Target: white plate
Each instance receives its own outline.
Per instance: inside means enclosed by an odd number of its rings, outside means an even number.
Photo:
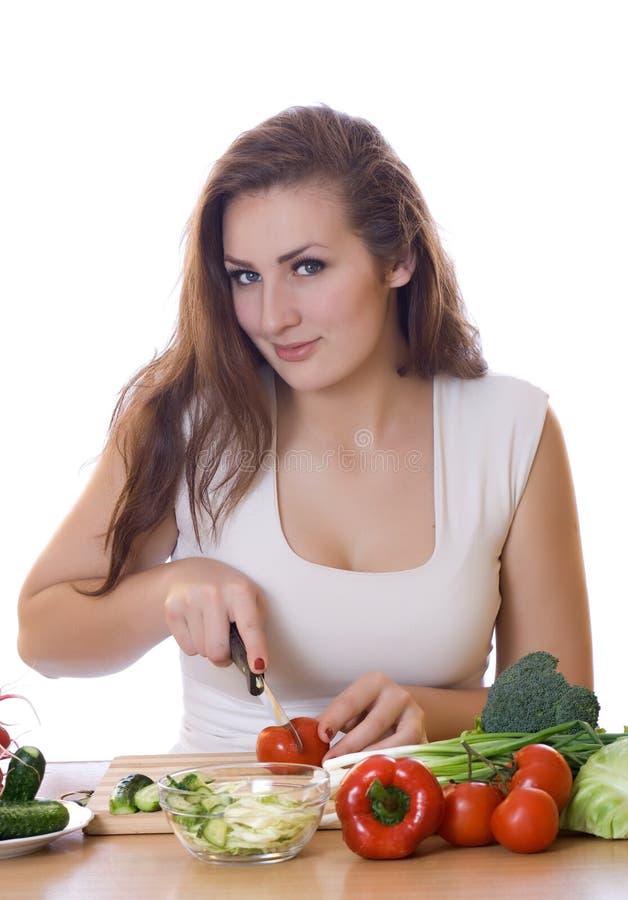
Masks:
[[[70,818],[66,827],[62,830],[48,834],[4,840],[0,840],[0,859],[16,857],[32,853],[41,849],[60,837],[83,828],[90,822],[94,814],[92,810],[71,801],[60,801],[68,809]]]

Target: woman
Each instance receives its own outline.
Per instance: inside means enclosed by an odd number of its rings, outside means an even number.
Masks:
[[[452,736],[471,725],[485,703],[483,680],[494,632],[498,672],[532,649],[547,649],[559,657],[561,669],[570,681],[592,685],[590,625],[574,494],[560,428],[543,392],[523,381],[487,372],[475,330],[466,320],[456,281],[425,203],[409,171],[372,125],[324,106],[288,109],[239,137],[213,168],[190,223],[178,325],[168,348],[129,382],[118,403],[104,452],[84,493],[30,572],[20,598],[20,654],[46,676],[97,675],[122,669],[171,634],[182,649],[184,711],[180,751],[250,750],[269,719],[229,659],[229,622],[238,623],[253,670],[265,672],[291,715],[315,715],[330,755]]]

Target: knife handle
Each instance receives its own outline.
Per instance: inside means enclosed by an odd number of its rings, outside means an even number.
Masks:
[[[230,649],[232,660],[248,680],[248,689],[250,694],[254,696],[258,696],[264,692],[264,682],[263,675],[253,673],[248,664],[246,650],[245,646],[235,622],[230,623]]]

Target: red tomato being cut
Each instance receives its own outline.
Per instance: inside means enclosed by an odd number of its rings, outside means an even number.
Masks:
[[[318,734],[318,720],[308,717],[296,717],[291,720],[303,744],[303,750],[300,752],[292,732],[284,725],[269,726],[262,730],[257,738],[256,753],[259,762],[289,762],[320,766],[323,758],[329,747],[329,743],[321,740]]]

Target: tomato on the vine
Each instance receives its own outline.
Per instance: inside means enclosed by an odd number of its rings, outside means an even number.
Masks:
[[[303,750],[299,751],[295,738],[290,729],[283,725],[269,726],[262,730],[258,736],[256,747],[256,755],[259,762],[289,762],[320,766],[323,758],[329,747],[329,743],[321,740],[318,734],[318,720],[308,717],[296,717],[291,720],[302,742]]]
[[[565,807],[569,799],[573,783],[573,778],[570,767],[564,757],[556,749],[544,744],[531,744],[520,749],[513,755],[517,768],[509,784],[510,789],[521,787],[535,787],[545,791],[554,799],[559,811]]]
[[[448,785],[443,789],[445,802],[443,819],[438,832],[440,836],[450,843],[457,846],[481,846],[493,843],[495,839],[491,827],[491,816],[505,796],[497,787],[487,783],[470,781]]]
[[[551,844],[557,836],[559,828],[559,815],[557,805],[548,792],[535,787],[514,787],[496,808],[491,816],[491,828],[497,841],[510,850],[522,853],[532,853],[542,851]]]

